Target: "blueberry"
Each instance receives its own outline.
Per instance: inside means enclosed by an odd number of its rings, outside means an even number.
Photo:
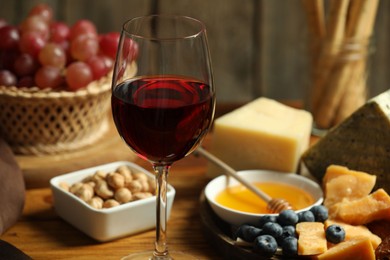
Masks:
[[[277,216],[275,215],[263,215],[262,218],[261,216],[257,225],[260,229],[261,228],[267,223],[270,222],[274,223],[277,222]]]
[[[288,209],[280,212],[278,218],[277,217],[277,222],[282,226],[296,225],[298,221],[298,216],[294,210]]]
[[[332,243],[335,244],[342,242],[345,238],[345,230],[340,226],[336,224],[334,224],[329,226],[328,226],[325,233],[327,241]]]
[[[277,242],[276,242],[275,238],[269,235],[261,235],[255,239],[253,247],[254,251],[260,253],[264,256],[266,257],[270,257],[274,255],[276,253],[278,246]]]
[[[270,235],[276,239],[277,239],[281,236],[283,232],[283,228],[277,223],[271,222],[265,223],[262,229],[261,235]]]
[[[295,226],[285,226],[284,225],[282,234],[277,240],[277,241],[280,246],[283,242],[285,238],[290,237],[296,237],[296,231]]]
[[[261,231],[261,229],[259,229],[250,225],[244,224],[239,227],[236,232],[236,237],[238,237],[242,239],[247,242],[253,242],[256,237],[260,235]]]
[[[291,236],[294,237],[296,236],[296,231],[295,226],[291,226],[292,225],[288,226],[284,226],[283,228],[283,231],[282,236],[287,237]]]
[[[298,218],[299,218],[298,222],[313,222],[315,221],[315,217],[312,211],[308,210],[306,211],[302,211],[298,213]]]
[[[298,253],[298,241],[296,237],[286,237],[283,241],[283,242],[281,246],[282,250],[282,254],[285,256],[296,256]]]
[[[327,220],[328,218],[328,210],[325,206],[319,205],[317,206],[313,206],[310,210],[314,215],[316,223],[317,222],[323,222]]]

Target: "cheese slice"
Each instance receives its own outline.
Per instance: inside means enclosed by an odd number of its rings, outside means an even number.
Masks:
[[[354,260],[375,260],[375,252],[369,239],[355,239],[342,242],[331,248],[322,254],[317,255],[314,259],[321,260],[345,260],[349,259]]]
[[[354,170],[366,172],[377,176],[376,185],[374,189],[382,188],[389,189],[390,185],[390,117],[390,90],[389,90],[370,100],[339,125],[332,129],[309,149],[303,154],[302,159],[309,172],[320,181],[323,177],[328,166],[332,164],[342,165]]]
[[[210,149],[213,154],[228,164],[236,170],[255,169],[264,169],[287,172],[295,172],[303,152],[308,148],[312,123],[312,117],[310,113],[306,111],[290,107],[268,98],[261,97],[235,110],[216,119],[214,123],[213,137]],[[223,173],[222,169],[210,164],[208,170],[208,175],[215,176]]]

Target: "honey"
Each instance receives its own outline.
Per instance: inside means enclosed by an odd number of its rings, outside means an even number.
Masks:
[[[270,213],[267,209],[267,204],[259,197],[242,185],[235,185],[227,188],[218,194],[216,200],[218,203],[226,207],[240,211],[259,214]],[[263,182],[253,184],[273,198],[282,198],[289,202],[293,209],[297,210],[305,208],[313,204],[315,199],[307,192],[297,187],[288,184],[269,182]]]

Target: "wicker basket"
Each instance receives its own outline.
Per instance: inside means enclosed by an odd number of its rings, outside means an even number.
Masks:
[[[0,86],[0,134],[11,147],[16,154],[33,155],[40,155],[60,153],[74,150],[93,143],[99,139],[108,130],[108,122],[109,118],[111,77],[105,77],[100,80],[91,83],[84,89],[74,92],[41,90],[37,88],[21,88]]]

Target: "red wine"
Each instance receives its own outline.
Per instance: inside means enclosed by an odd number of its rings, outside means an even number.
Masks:
[[[151,77],[149,78],[140,78],[124,82],[114,88],[112,95],[112,110],[115,123],[119,133],[127,144],[138,154],[143,158],[157,164],[170,164],[182,158],[196,147],[209,128],[214,114],[214,93],[207,84],[187,78],[173,77]]]

